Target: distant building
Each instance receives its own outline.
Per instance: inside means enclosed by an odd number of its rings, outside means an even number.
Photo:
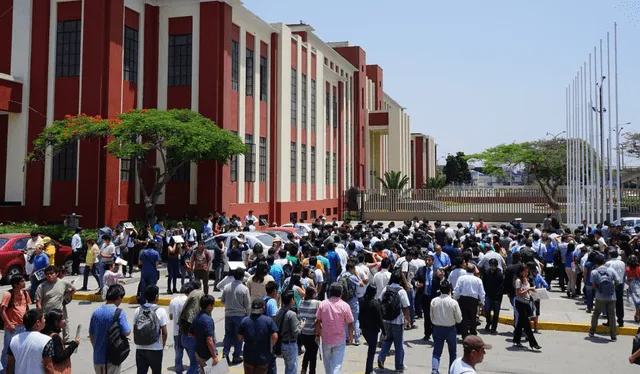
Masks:
[[[436,153],[436,146],[434,138],[431,136],[419,133],[411,133],[411,152],[412,188],[421,188],[426,181],[437,176],[437,169],[436,162],[437,158]]]

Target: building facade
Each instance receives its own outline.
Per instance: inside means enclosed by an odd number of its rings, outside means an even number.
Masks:
[[[435,140],[431,136],[419,133],[411,133],[411,153],[412,188],[421,188],[426,181],[437,176],[437,154]]]
[[[322,215],[331,218],[341,215],[343,191],[352,186],[363,188],[375,187],[375,177],[391,169],[410,174],[409,129],[410,120],[406,111],[383,91],[382,67],[367,64],[365,49],[345,43],[328,43],[319,39],[309,25],[268,24],[244,7],[240,1],[161,0],[7,0],[0,3],[0,31],[4,36],[0,41],[0,220],[60,221],[63,214],[82,214],[82,224],[88,227],[144,217],[136,166],[105,153],[105,139],[83,140],[42,162],[23,164],[33,142],[45,126],[68,115],[83,113],[111,118],[131,109],[154,108],[160,109],[185,108],[197,111],[244,140],[251,153],[232,158],[226,165],[208,160],[182,168],[166,187],[157,207],[157,214],[177,217],[185,214],[202,216],[214,211],[243,215],[250,209],[269,222],[286,222],[293,218],[311,220]],[[142,174],[145,181],[152,176]]]

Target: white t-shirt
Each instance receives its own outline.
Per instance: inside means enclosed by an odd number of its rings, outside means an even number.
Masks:
[[[162,339],[162,334],[160,330],[159,332],[158,339],[156,343],[149,345],[136,345],[136,349],[147,350],[163,350]],[[163,327],[167,325],[169,320],[168,315],[165,309],[159,306],[156,310],[156,314],[158,318],[160,323],[160,327]],[[135,326],[135,322],[137,319],[141,309],[141,307],[139,307],[135,310],[133,323]],[[144,304],[145,307],[153,307],[157,305],[153,304],[148,304]]]
[[[461,357],[459,357],[452,363],[450,367],[449,374],[476,374],[476,373],[475,369],[463,361]]]
[[[358,264],[356,267],[356,272],[357,270],[358,275],[363,282],[363,285],[364,286],[357,286],[356,291],[356,296],[359,298],[364,297],[368,283],[365,283],[364,284],[365,279],[368,282],[370,281],[370,272],[366,265],[362,264]]]
[[[182,312],[185,303],[187,299],[187,295],[181,294],[171,300],[169,307],[169,314],[173,317],[172,321],[173,329],[173,335],[175,336],[180,335],[179,330],[178,321]]]
[[[107,258],[111,258],[114,256],[115,252],[115,247],[113,243],[109,243],[109,245],[107,245],[103,244],[103,246],[100,252],[100,254],[102,257],[107,256]]]
[[[324,283],[324,281],[323,272],[319,269],[316,268],[314,271],[315,273],[315,282],[316,288],[319,283]]]

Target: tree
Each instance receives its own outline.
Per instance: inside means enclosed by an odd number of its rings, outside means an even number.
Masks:
[[[469,160],[476,160],[484,162],[484,169],[487,174],[498,176],[503,175],[506,170],[522,169],[535,180],[545,195],[548,205],[554,212],[559,221],[562,222],[561,207],[557,200],[556,194],[558,187],[566,183],[566,144],[564,138],[538,140],[530,142],[505,144],[490,148],[481,153],[467,156]]]
[[[409,183],[409,177],[405,175],[398,171],[388,171],[384,173],[384,179],[377,177],[377,179],[382,185],[384,189],[393,190],[400,190],[405,188]]]
[[[470,184],[472,180],[467,160],[467,158],[463,152],[457,152],[455,156],[453,155],[448,155],[446,159],[446,164],[444,167],[444,173],[446,177],[446,184]]]
[[[55,154],[79,140],[106,137],[108,142],[105,147],[108,153],[117,158],[134,160],[138,171],[136,174],[139,182],[146,211],[146,221],[151,224],[155,216],[156,204],[164,188],[178,170],[185,165],[204,160],[215,160],[226,164],[231,156],[246,153],[247,148],[239,137],[226,130],[221,129],[210,120],[193,111],[175,109],[167,111],[152,109],[142,109],[120,114],[116,119],[109,120],[85,115],[73,116],[67,115],[64,120],[55,121],[51,126],[47,126],[34,142],[34,150],[26,157],[26,162],[43,161],[49,149]],[[143,176],[143,165],[153,171],[153,184],[146,186]],[[158,164],[155,162],[156,154],[160,155]]]
[[[447,186],[446,178],[442,176],[439,176],[434,178],[430,178],[425,182],[424,183],[422,187],[424,189],[441,189]]]

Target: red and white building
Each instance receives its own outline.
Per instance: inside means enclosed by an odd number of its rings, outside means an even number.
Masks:
[[[412,181],[411,188],[421,188],[426,181],[437,176],[437,145],[434,138],[428,135],[417,133],[411,133],[411,168],[412,172],[411,179]]]
[[[267,24],[236,0],[3,0],[0,4],[0,140],[0,220],[60,221],[62,214],[76,213],[83,216],[81,223],[88,227],[144,217],[139,187],[133,166],[104,152],[105,139],[86,140],[42,162],[24,164],[24,157],[31,151],[33,141],[50,122],[79,113],[112,118],[121,112],[137,108],[190,108],[212,119],[219,126],[237,134],[251,147],[251,155],[234,157],[226,166],[209,160],[182,169],[166,187],[157,207],[158,214],[203,216],[214,211],[243,215],[251,208],[260,218],[281,223],[294,218],[310,220],[321,215],[337,218],[341,213],[343,191],[349,187],[376,188],[375,178],[388,170],[411,171],[409,117],[405,110],[383,91],[383,70],[378,65],[367,65],[365,50],[347,43],[326,43],[317,37],[310,25]]]

